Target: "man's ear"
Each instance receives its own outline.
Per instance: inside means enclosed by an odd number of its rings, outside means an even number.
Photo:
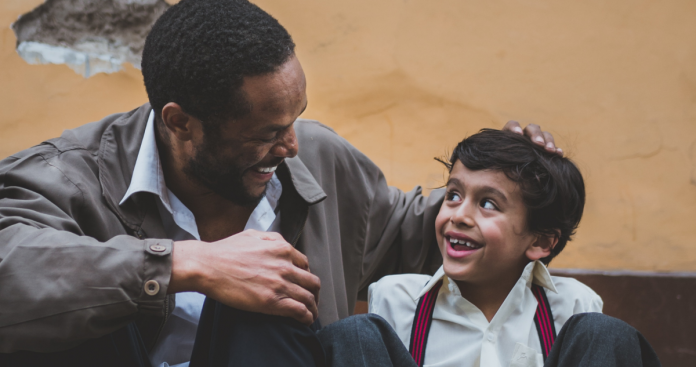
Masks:
[[[183,111],[183,109],[176,103],[170,102],[163,107],[161,114],[163,122],[169,134],[173,135],[174,138],[181,141],[188,141],[192,139],[194,134],[194,126],[201,123],[192,116]]]
[[[532,261],[536,261],[551,255],[552,250],[558,242],[561,233],[555,233],[550,235],[548,234],[542,234],[538,235],[535,241],[528,248],[525,253],[528,259]]]

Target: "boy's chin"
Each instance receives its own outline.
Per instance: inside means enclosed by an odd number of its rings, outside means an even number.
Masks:
[[[464,265],[445,260],[444,263],[444,271],[447,276],[451,279],[457,281],[468,281],[471,277],[471,270],[469,266]]]

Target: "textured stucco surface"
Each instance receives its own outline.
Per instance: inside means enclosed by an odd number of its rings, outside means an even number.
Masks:
[[[318,119],[333,127],[375,161],[384,171],[390,183],[407,190],[418,184],[433,187],[443,184],[443,168],[431,157],[443,155],[461,139],[483,127],[501,127],[509,119],[538,124],[555,134],[559,143],[579,165],[587,180],[588,196],[586,212],[576,238],[551,266],[568,268],[696,271],[696,30],[696,2],[688,0],[652,1],[638,0],[551,2],[541,0],[484,2],[466,0],[300,1],[264,0],[256,2],[280,20],[294,36],[308,78],[309,106],[303,117]],[[15,52],[16,39],[9,25],[19,17],[42,3],[36,0],[4,0],[0,5],[0,155],[4,156],[109,113],[128,110],[147,100],[139,71],[128,66],[121,72],[84,79],[63,65],[28,65]]]
[[[83,76],[89,77],[99,72],[116,72],[122,69],[122,63],[129,62],[138,69],[146,35],[154,22],[169,6],[164,0],[49,0],[19,18],[12,26],[17,38],[18,52],[30,64],[43,64],[47,63],[66,64]]]

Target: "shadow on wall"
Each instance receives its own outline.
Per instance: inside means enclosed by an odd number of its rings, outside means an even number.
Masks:
[[[153,23],[170,6],[163,0],[47,0],[44,4],[21,16],[12,26],[17,38],[17,53],[30,64],[66,64],[79,74],[89,77],[97,73],[112,73],[121,70],[123,64],[127,62],[140,69],[141,56],[146,37]]]

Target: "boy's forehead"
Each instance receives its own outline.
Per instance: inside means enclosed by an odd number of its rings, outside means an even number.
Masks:
[[[519,193],[520,189],[518,184],[507,177],[503,171],[490,169],[480,170],[472,170],[468,168],[457,159],[450,173],[448,184],[454,184],[469,189],[493,188],[501,192],[507,197],[515,196]]]

